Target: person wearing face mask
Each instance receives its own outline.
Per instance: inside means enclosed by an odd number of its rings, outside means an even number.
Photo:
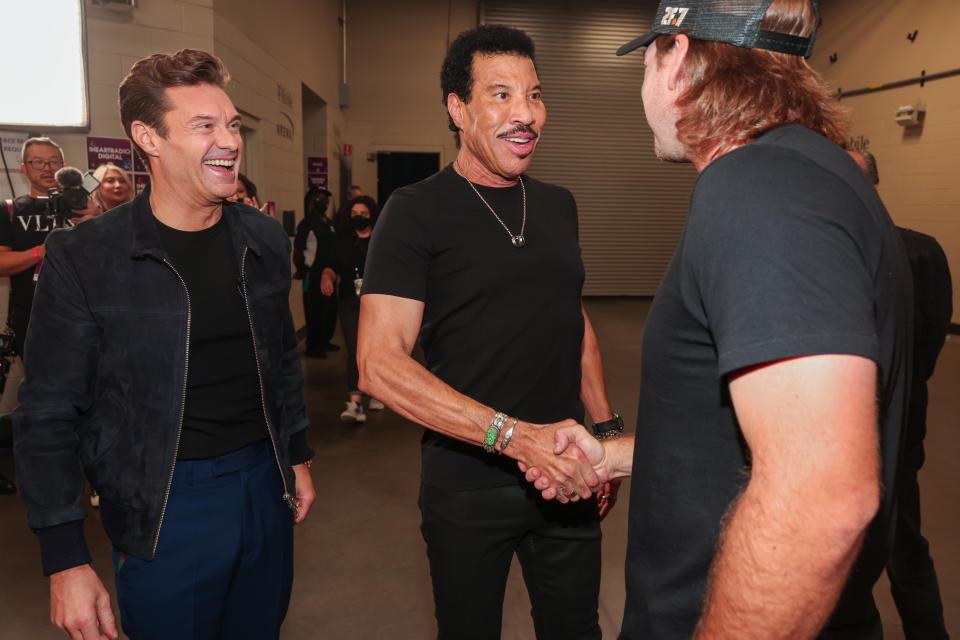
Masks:
[[[98,167],[92,174],[99,181],[100,185],[91,195],[91,199],[105,212],[132,200],[134,195],[134,189],[125,171],[121,168],[111,163],[107,163]]]
[[[367,419],[362,404],[362,394],[358,387],[359,372],[356,359],[357,337],[360,301],[359,293],[362,285],[369,240],[380,210],[378,204],[371,197],[362,195],[346,202],[345,211],[350,213],[339,217],[336,238],[328,260],[322,271],[320,286],[323,296],[333,296],[336,292],[336,282],[339,277],[339,301],[338,306],[340,322],[347,351],[347,382],[349,397],[345,409],[340,416],[344,422],[361,423]],[[371,397],[368,404],[369,410],[381,410],[385,406],[375,398]]]

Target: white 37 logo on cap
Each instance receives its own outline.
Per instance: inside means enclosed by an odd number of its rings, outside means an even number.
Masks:
[[[665,13],[661,21],[662,25],[674,26],[679,27],[689,11],[689,8],[675,7],[666,7]]]

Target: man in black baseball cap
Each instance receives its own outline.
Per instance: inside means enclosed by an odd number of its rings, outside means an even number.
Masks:
[[[660,3],[653,26],[649,32],[625,44],[617,50],[617,55],[622,56],[638,48],[649,46],[658,36],[682,34],[695,39],[727,43],[748,49],[757,48],[810,58],[814,42],[814,33],[804,36],[764,29],[762,25],[773,0],[734,1],[728,0],[688,0],[681,6],[674,6],[678,0],[668,0]],[[816,2],[811,2],[810,7],[815,18],[819,19]]]
[[[642,98],[659,158],[694,164],[700,175],[693,192],[685,230],[651,308],[645,328],[636,445],[628,438],[599,443],[572,432],[557,445],[576,444],[589,456],[602,480],[631,473],[626,605],[621,640],[691,638],[882,638],[882,627],[870,591],[886,560],[893,502],[880,487],[893,487],[910,375],[911,289],[909,265],[893,224],[871,184],[841,147],[846,138],[845,116],[806,62],[820,16],[811,0],[676,0],[661,3],[651,31],[620,48],[619,55],[646,46]],[[527,472],[548,499],[554,495],[547,478]]]

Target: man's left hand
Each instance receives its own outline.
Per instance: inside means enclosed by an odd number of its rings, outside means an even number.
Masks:
[[[316,493],[314,487],[309,467],[305,464],[297,464],[292,467],[295,473],[296,485],[295,493],[298,507],[296,516],[294,520],[294,524],[298,524],[304,520],[310,508],[316,497]]]
[[[598,496],[599,516],[601,521],[608,515],[615,505],[622,480],[619,477],[604,484],[602,489]]]

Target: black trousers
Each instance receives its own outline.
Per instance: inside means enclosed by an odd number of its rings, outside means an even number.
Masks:
[[[496,640],[500,639],[505,588],[512,557],[517,554],[530,598],[536,635],[539,640],[601,640],[597,613],[600,579],[601,538],[596,499],[564,505],[541,500],[536,492],[519,485],[471,491],[452,491],[421,485],[422,532],[426,543],[433,584],[439,640]]]
[[[344,298],[339,301],[338,308],[341,328],[344,338],[346,350],[346,368],[348,393],[360,393],[358,388],[359,374],[356,357],[358,333],[360,298],[355,296],[354,297]]]
[[[315,278],[312,273],[305,282],[306,286],[303,295],[304,312],[307,329],[306,351],[322,351],[331,340],[334,334],[337,318],[337,295],[324,296],[320,289],[320,278],[318,273]]]
[[[934,564],[930,554],[928,542],[921,533],[921,517],[919,489],[917,475],[925,460],[923,441],[926,431],[927,388],[925,383],[912,395],[897,490],[897,507],[896,526],[892,551],[886,567],[891,584],[891,592],[903,625],[906,640],[945,640],[949,637],[945,628],[942,603]]]

